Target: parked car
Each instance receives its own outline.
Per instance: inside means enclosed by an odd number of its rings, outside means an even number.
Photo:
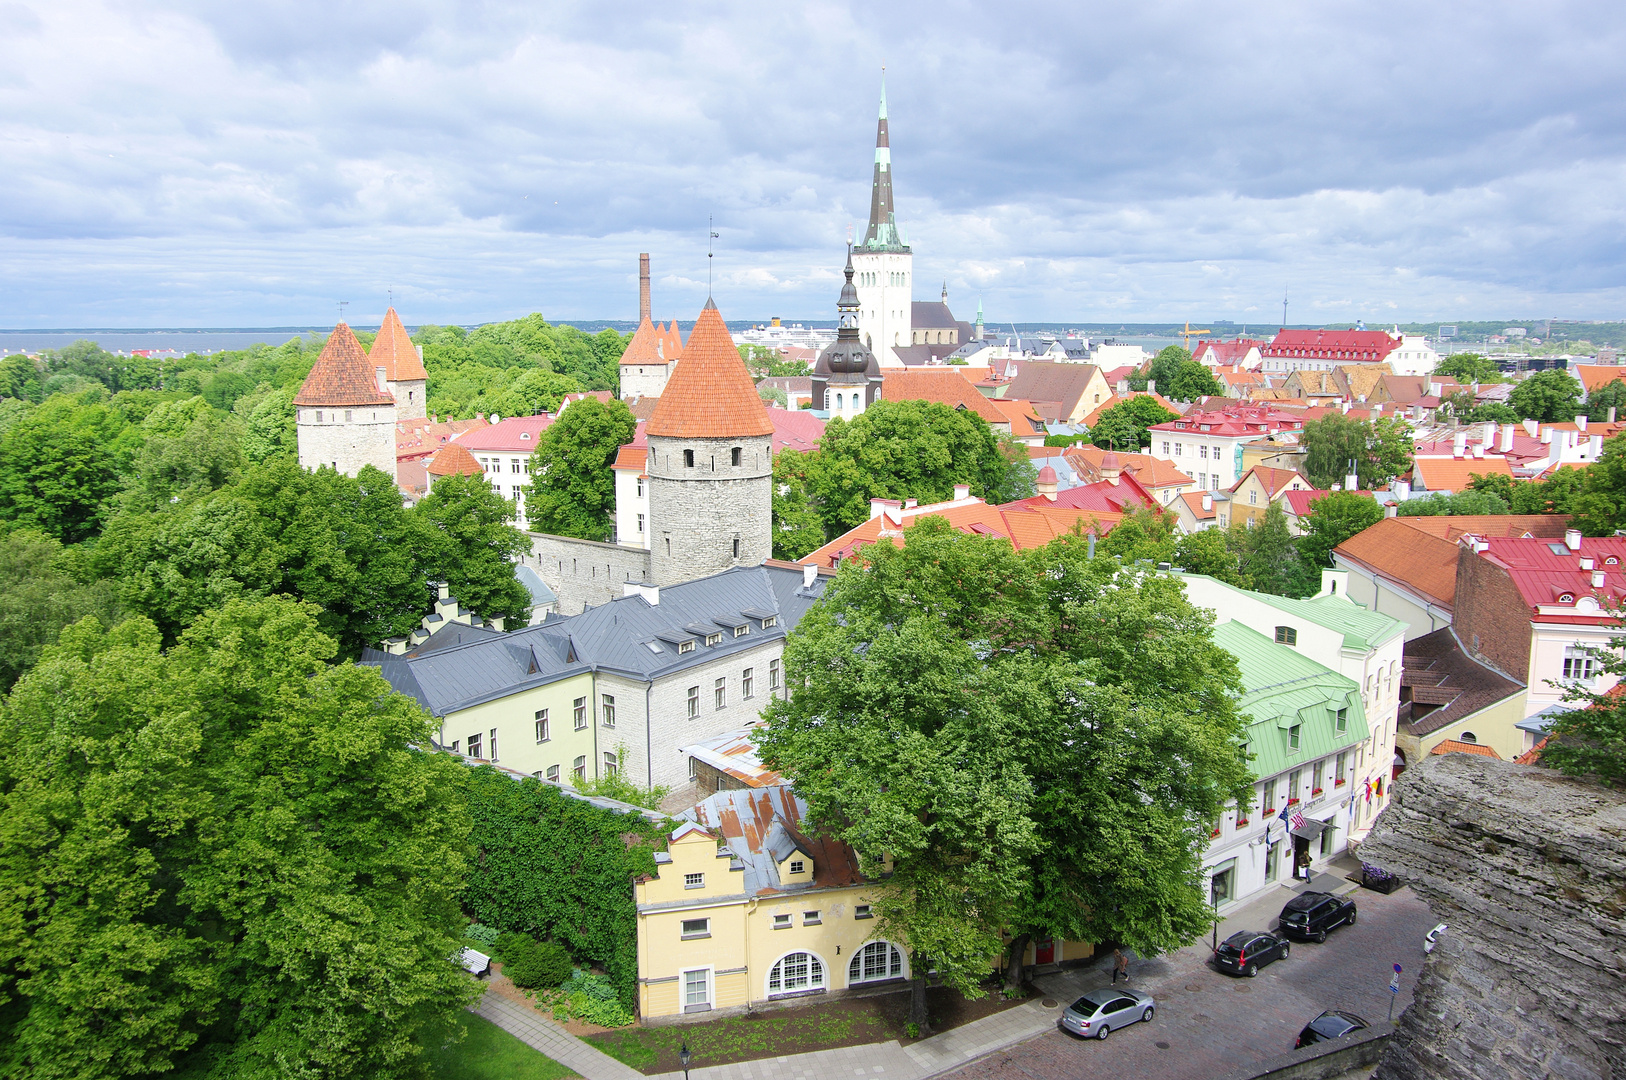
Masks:
[[[1110,987],[1092,991],[1082,996],[1064,1010],[1057,1025],[1069,1033],[1105,1040],[1111,1031],[1138,1021],[1151,1021],[1155,1011],[1155,1001],[1151,995],[1128,989]]]
[[[1425,935],[1423,947],[1425,954],[1431,953],[1441,937],[1448,929],[1448,924],[1441,924],[1437,925]]]
[[[1256,976],[1259,968],[1279,959],[1287,959],[1290,949],[1290,942],[1285,938],[1263,931],[1242,931],[1232,935],[1220,944],[1215,956],[1216,965],[1222,970],[1251,977]]]
[[[1352,925],[1356,922],[1357,908],[1353,901],[1326,893],[1310,891],[1299,894],[1287,903],[1280,915],[1280,931],[1287,936],[1324,942],[1329,931],[1342,925]]]
[[[1341,1038],[1368,1027],[1368,1022],[1355,1014],[1338,1010],[1327,1010],[1309,1022],[1301,1031],[1295,1044],[1295,1049],[1319,1042]]]

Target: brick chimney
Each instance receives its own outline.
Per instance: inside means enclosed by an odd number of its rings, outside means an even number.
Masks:
[[[648,253],[641,253],[639,257],[640,307],[640,321],[650,320],[652,312],[650,282],[650,258]]]

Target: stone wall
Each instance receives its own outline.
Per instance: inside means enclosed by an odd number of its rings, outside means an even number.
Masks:
[[[1458,639],[1466,651],[1522,683],[1529,678],[1531,641],[1530,608],[1506,570],[1475,554],[1469,548],[1459,548],[1453,620]]]
[[[1404,1013],[1374,1076],[1380,1080],[1498,1080],[1537,1077],[1595,1080],[1626,1076],[1626,794],[1571,779],[1555,772],[1468,754],[1446,754],[1416,762],[1393,788],[1393,799],[1360,851],[1361,859],[1400,874],[1450,928],[1421,970],[1413,1006]]]
[[[666,585],[695,580],[737,565],[755,566],[771,556],[772,452],[769,436],[722,439],[682,439],[651,436],[646,468],[649,488],[650,564],[655,584]],[[741,451],[740,465],[732,465],[734,449]],[[686,452],[693,454],[693,465],[687,464]]]
[[[409,381],[387,382],[384,387],[396,399],[398,420],[421,419],[427,418],[426,405],[427,394],[425,380],[411,380]]]
[[[624,364],[619,368],[620,396],[624,399],[630,397],[641,397],[660,398],[675,364]]]
[[[339,408],[301,406],[296,411],[296,428],[298,459],[301,467],[313,471],[324,466],[333,467],[345,475],[356,476],[365,464],[377,467],[394,479],[396,475],[396,410],[392,405]]]
[[[626,581],[650,582],[649,552],[641,549],[532,532],[528,534],[531,541],[531,553],[523,561],[530,565],[559,598],[557,611],[564,616],[578,614],[588,606],[596,606],[623,595]]]

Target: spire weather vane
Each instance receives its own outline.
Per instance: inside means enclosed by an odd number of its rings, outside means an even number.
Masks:
[[[714,219],[708,215],[708,299],[712,295],[712,260],[714,256],[712,248],[712,240],[720,238],[720,234],[714,231]]]
[[[339,317],[339,322],[344,322],[345,314],[345,307],[350,303],[346,300],[337,302]]]

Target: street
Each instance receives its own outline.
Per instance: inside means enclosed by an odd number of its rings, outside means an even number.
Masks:
[[[1059,1031],[1050,1032],[953,1072],[954,1080],[1082,1080],[1133,1076],[1201,1080],[1290,1051],[1302,1026],[1326,1008],[1344,1009],[1375,1023],[1387,1019],[1391,995],[1388,989],[1394,963],[1404,966],[1394,1015],[1410,1004],[1412,988],[1423,961],[1422,938],[1436,923],[1425,904],[1405,888],[1387,896],[1360,888],[1351,896],[1358,903],[1358,923],[1334,931],[1324,945],[1295,941],[1289,958],[1270,965],[1252,979],[1221,975],[1209,962],[1209,940],[1156,959],[1131,961],[1131,986],[1156,997],[1155,1020],[1112,1032],[1106,1041],[1083,1040]],[[1034,981],[1064,1005],[1082,992],[1110,983],[1111,952],[1091,967],[1041,977]],[[1269,929],[1290,893],[1280,889],[1267,900],[1254,903],[1220,927],[1220,939],[1239,929]]]

